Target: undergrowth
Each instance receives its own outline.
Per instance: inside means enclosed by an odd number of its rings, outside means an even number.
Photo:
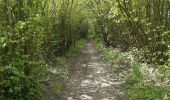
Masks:
[[[114,49],[110,47],[107,48],[105,47],[104,46],[99,38],[97,38],[96,41],[96,46],[102,53],[104,57],[104,59],[110,63],[113,70],[114,71],[118,71],[119,73],[122,69],[123,71],[126,65],[127,69],[130,65],[129,65],[131,61],[130,53],[127,52],[125,53],[120,52],[120,49],[116,48],[117,49]]]
[[[86,41],[86,39],[81,39],[77,41],[74,46],[72,46],[66,54],[66,56],[69,56],[77,52],[85,45]]]
[[[139,65],[133,65],[132,67],[132,71],[126,81],[125,86],[128,94],[130,98],[130,100],[169,100],[170,98],[170,86],[169,88],[168,84],[164,83],[162,79],[162,82],[160,78],[161,75],[155,76],[150,73],[148,73],[146,74],[142,69],[141,70],[142,66],[138,64]],[[156,78],[154,81],[153,77],[157,77]],[[160,74],[159,72],[156,74]],[[152,73],[157,73],[155,72],[154,72]],[[150,77],[152,78],[147,78]]]
[[[126,90],[127,96],[128,96],[130,100],[170,100],[170,80],[169,82],[170,76],[170,67],[169,69],[170,63],[168,63],[162,66],[145,64],[138,62],[140,61],[138,57],[137,59],[138,56],[134,56],[133,53],[135,51],[124,52],[122,53],[119,49],[115,48],[114,49],[109,47],[110,48],[105,48],[99,38],[97,38],[96,41],[96,46],[103,54],[105,59],[109,62],[110,62],[113,70],[114,72],[115,70],[121,73],[121,71],[119,70],[126,69],[131,69],[127,76],[124,80],[125,80],[124,86]]]
[[[66,54],[62,56],[58,57],[56,57],[54,61],[51,63],[55,63],[51,65],[53,65],[56,67],[52,67],[48,68],[48,71],[52,73],[56,76],[58,77],[58,79],[54,85],[53,89],[56,94],[59,95],[61,92],[63,87],[63,83],[62,85],[63,78],[66,78],[69,74],[69,65],[67,60],[69,57],[77,52],[85,45],[86,41],[85,39],[80,39],[80,40],[76,42],[75,46],[72,46]]]

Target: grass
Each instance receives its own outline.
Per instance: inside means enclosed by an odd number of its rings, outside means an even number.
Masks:
[[[67,61],[67,57],[71,56],[72,55],[77,52],[85,45],[86,41],[85,39],[80,39],[80,40],[76,42],[75,46],[72,46],[66,54],[65,56],[57,57],[55,60],[57,65],[61,67],[56,67],[55,70],[56,70],[56,74],[62,77],[65,76],[63,77],[67,77],[69,75],[69,71],[68,66],[69,66]],[[57,82],[54,87],[54,90],[56,94],[60,94],[62,90],[62,86],[63,87],[61,82]]]
[[[117,54],[112,51],[111,49],[105,49],[103,53],[106,60],[110,61],[114,61],[116,58]]]
[[[97,49],[99,49],[102,53],[104,57],[104,59],[110,63],[111,63],[112,70],[115,71],[119,72],[125,68],[127,66],[124,66],[129,64],[127,63],[131,62],[131,59],[129,57],[129,53],[121,53],[119,49],[114,49],[110,47],[106,48],[105,48],[103,44],[99,38],[97,38],[96,41],[96,45]]]
[[[127,67],[128,64],[130,66],[132,70],[129,74],[125,81],[124,87],[125,85],[126,92],[130,100],[170,100],[170,86],[167,84],[162,83],[164,82],[158,82],[162,79],[161,75],[159,75],[161,72],[163,75],[163,79],[165,80],[166,80],[170,79],[170,67],[169,69],[170,63],[163,66],[159,66],[158,68],[155,68],[159,70],[157,72],[149,73],[148,72],[150,68],[148,64],[146,70],[143,65],[142,64],[137,61],[139,61],[138,58],[133,59],[129,56],[131,56],[131,53],[125,52],[123,53],[118,50],[115,50],[111,48],[104,48],[104,47],[100,39],[97,38],[96,41],[96,46],[103,54],[105,59],[112,64],[112,67],[113,71],[117,70],[121,70],[121,67]],[[153,76],[153,74],[158,74],[157,78],[156,76]],[[153,77],[156,77],[154,80]],[[144,68],[145,70],[143,70]],[[132,53],[133,55],[133,52]],[[170,81],[169,82],[170,84]]]
[[[55,87],[54,85],[54,90],[56,94],[60,94],[62,89],[62,83],[58,82],[59,83],[56,83]]]
[[[66,58],[67,57],[62,56],[61,57],[57,57],[56,60],[56,61],[58,64],[62,64],[63,65],[67,63]]]
[[[170,87],[168,85],[164,84],[161,83],[163,82],[159,82],[160,78],[161,75],[158,75],[159,76],[155,78],[158,80],[154,80],[153,77],[156,77],[153,74],[149,73],[146,74],[142,69],[141,71],[142,66],[139,64],[135,65],[133,65],[131,74],[130,75],[127,79],[125,85],[127,92],[127,93],[130,98],[130,100],[170,100]],[[158,74],[158,72],[154,72],[152,73],[156,73]],[[152,77],[150,78],[147,77]]]
[[[85,45],[86,41],[85,39],[80,39],[80,40],[76,42],[75,46],[72,46],[66,54],[66,56],[70,56],[75,53],[77,52]]]

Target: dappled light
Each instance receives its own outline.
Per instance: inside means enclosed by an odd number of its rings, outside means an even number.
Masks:
[[[125,92],[123,89],[122,84],[125,82],[122,80],[118,80],[119,76],[118,76],[110,71],[109,67],[109,63],[105,62],[103,59],[102,55],[98,50],[94,48],[94,42],[88,42],[84,48],[80,50],[80,51],[75,57],[70,60],[72,60],[71,64],[75,69],[73,73],[75,73],[70,77],[66,83],[66,86],[62,93],[61,98],[61,100],[64,100],[68,98],[68,100],[107,100],[122,99],[126,99]]]
[[[170,100],[170,0],[0,0],[0,100]]]

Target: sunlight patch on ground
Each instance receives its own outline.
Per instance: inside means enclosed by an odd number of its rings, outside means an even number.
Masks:
[[[105,83],[101,83],[101,87],[108,87],[112,85]]]
[[[94,99],[90,96],[84,94],[80,96],[80,99],[83,100],[90,100]]]
[[[73,68],[74,67],[76,71],[74,73],[72,77],[70,77],[69,81],[67,84],[67,88],[68,88],[63,95],[67,97],[65,98],[68,100],[120,100],[116,98],[124,98],[124,93],[121,89],[122,81],[117,78],[120,78],[116,75],[118,74],[113,74],[108,67],[110,65],[104,61],[103,58],[102,54],[98,53],[96,49],[94,48],[92,44],[87,44],[85,48],[81,50],[79,56],[76,57],[72,60],[73,64]],[[125,99],[120,99],[123,100],[127,100]]]

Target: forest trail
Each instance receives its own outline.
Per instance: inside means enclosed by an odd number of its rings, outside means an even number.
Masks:
[[[104,58],[100,52],[95,48],[95,43],[90,41],[91,42],[87,42],[85,46],[79,52],[74,55],[69,59],[71,67],[71,73],[67,80],[66,79],[65,85],[61,94],[60,99],[61,100],[127,100],[123,90],[122,82],[119,78],[116,73],[112,72],[110,68],[108,63],[102,58]]]

